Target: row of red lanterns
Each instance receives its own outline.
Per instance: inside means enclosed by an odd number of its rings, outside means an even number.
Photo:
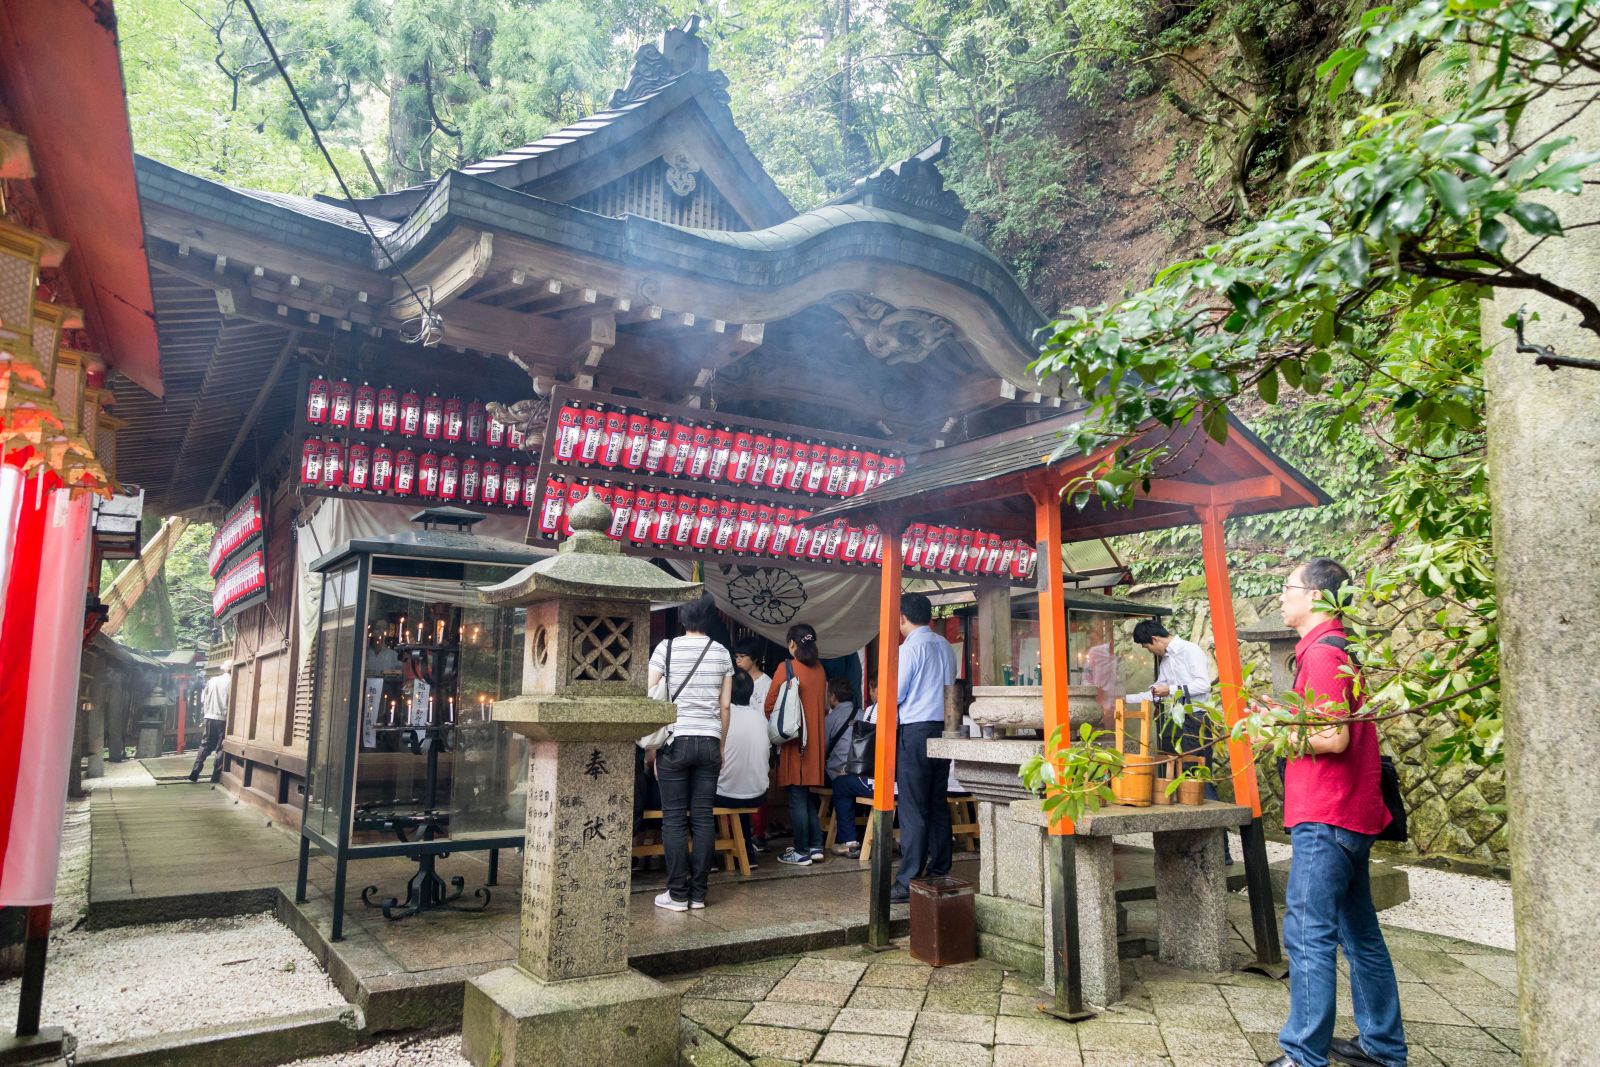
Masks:
[[[568,402],[558,410],[554,451],[558,463],[731,484],[776,491],[845,497],[856,495],[896,476],[905,468],[902,457],[817,440],[736,428],[714,419],[682,420],[606,405]]]
[[[591,491],[612,509],[611,538],[648,546],[848,564],[878,564],[882,557],[882,537],[877,525],[856,526],[839,519],[825,526],[811,527],[799,523],[812,513],[804,509],[692,494],[548,478],[538,516],[538,530],[551,539],[572,533],[567,513]],[[902,539],[904,565],[909,569],[981,576],[1028,578],[1036,561],[1036,553],[1027,543],[976,530],[918,523],[908,527]]]
[[[414,389],[398,390],[388,384],[379,389],[365,382],[356,387],[345,378],[331,382],[319,375],[309,382],[304,407],[306,423],[315,426],[422,438],[426,440],[514,448],[525,447],[525,433],[521,428],[505,424],[489,416],[485,403],[477,399],[465,403],[458,397],[441,398],[434,392],[425,397]]]
[[[310,437],[303,443],[300,465],[300,484],[309,487],[402,496],[419,496],[447,501],[507,507],[533,507],[537,488],[534,466],[448,453],[420,452],[404,446],[395,449],[386,444],[371,445]]]

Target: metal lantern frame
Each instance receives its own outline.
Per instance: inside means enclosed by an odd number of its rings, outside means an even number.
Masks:
[[[470,526],[485,516],[459,508],[437,507],[418,512],[411,520],[427,524],[423,529],[402,534],[355,538],[311,563],[310,570],[324,577],[317,641],[312,725],[307,748],[307,781],[302,804],[302,821],[295,902],[305,903],[310,850],[313,845],[334,860],[331,941],[343,938],[348,863],[354,859],[404,857],[420,863],[411,887],[438,877],[432,870],[435,860],[452,852],[489,851],[488,885],[497,884],[498,850],[523,846],[525,829],[521,823],[503,833],[461,838],[364,843],[353,842],[363,701],[365,637],[371,618],[374,566],[377,560],[393,560],[419,574],[438,564],[505,567],[506,577],[550,554],[546,551],[510,541],[436,529],[438,525]],[[341,666],[326,672],[330,584],[336,581],[354,582],[353,594],[333,609],[353,611],[347,630],[340,622],[335,635],[352,639],[340,654],[355,657],[347,682],[340,684]],[[320,739],[326,733],[330,749],[340,744],[336,779],[322,782]],[[316,720],[337,706],[343,704],[343,719],[322,725]],[[449,902],[439,899],[412,909],[410,895],[399,917]],[[313,825],[313,794],[327,797],[319,811],[320,824]],[[521,645],[513,645],[516,677],[521,678]],[[324,686],[347,684],[345,691],[324,694]],[[485,603],[486,611],[508,610]],[[487,904],[487,890],[477,892]],[[328,816],[336,819],[329,833]]]

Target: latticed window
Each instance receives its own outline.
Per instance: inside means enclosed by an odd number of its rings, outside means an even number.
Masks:
[[[573,615],[573,627],[571,680],[576,681],[628,681],[631,672],[632,660],[632,623],[628,618],[602,615]]]

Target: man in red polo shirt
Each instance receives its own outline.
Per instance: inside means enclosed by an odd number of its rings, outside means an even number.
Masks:
[[[1391,820],[1381,792],[1379,737],[1372,721],[1360,721],[1312,730],[1308,754],[1288,761],[1285,773],[1284,824],[1295,850],[1286,894],[1283,942],[1289,958],[1290,1010],[1278,1039],[1285,1053],[1269,1067],[1326,1067],[1330,1059],[1357,1067],[1405,1067],[1407,1056],[1397,984],[1370,893],[1368,860],[1372,842]],[[1288,578],[1280,599],[1283,620],[1299,634],[1295,691],[1322,716],[1343,718],[1361,710],[1363,698],[1340,620],[1329,611],[1331,599],[1344,604],[1349,573],[1334,560],[1318,557],[1301,564]],[[1336,1001],[1336,949],[1342,946],[1348,963],[1357,1036],[1352,1041],[1333,1038]]]

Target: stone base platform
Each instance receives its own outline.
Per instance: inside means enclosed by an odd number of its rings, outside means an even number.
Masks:
[[[515,965],[482,975],[466,983],[462,1027],[464,1056],[473,1063],[512,1067],[610,1067],[621,1063],[643,1067],[673,1067],[678,1062],[680,993],[634,970],[546,984]]]

